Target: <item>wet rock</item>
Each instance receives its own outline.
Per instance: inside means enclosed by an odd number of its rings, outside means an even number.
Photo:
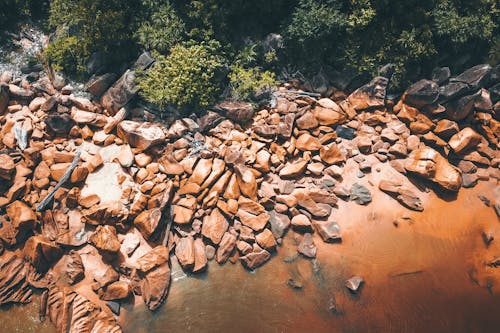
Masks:
[[[341,238],[340,227],[337,222],[331,221],[313,221],[313,226],[316,231],[320,235],[324,242],[330,243],[335,242],[341,241]]]
[[[178,260],[182,267],[186,270],[191,270],[195,262],[195,258],[194,239],[190,236],[180,238],[176,245],[175,254]]]
[[[153,270],[149,271],[146,275],[142,281],[141,288],[142,296],[145,303],[149,310],[153,311],[159,308],[166,298],[168,293],[168,289],[170,284],[170,267],[168,263],[164,262]]]
[[[290,224],[290,219],[287,215],[278,213],[277,212],[273,210],[273,211],[269,212],[269,221],[271,228],[271,230],[275,238],[279,238],[283,237],[287,229],[289,228]]]
[[[428,80],[421,80],[411,85],[405,92],[404,95],[404,102],[417,108],[420,108],[427,105],[432,104],[437,101],[439,94],[439,88],[438,84],[432,81]]]
[[[276,246],[277,244],[272,232],[268,229],[267,228],[263,230],[263,231],[256,235],[256,241],[259,245],[260,246],[266,250],[269,251],[273,250]]]
[[[195,254],[194,266],[192,270],[195,273],[201,272],[205,270],[207,266],[207,257],[206,253],[205,246],[201,238],[198,238],[194,240],[194,256]]]
[[[105,226],[99,225],[94,233],[89,239],[92,244],[99,250],[106,252],[113,253],[117,253],[120,249],[121,245],[117,237],[116,230],[114,227],[107,225],[103,225]]]
[[[401,182],[396,181],[392,180],[382,180],[379,184],[379,189],[393,196],[404,206],[413,210],[418,211],[424,211],[422,200],[410,189]]]
[[[491,72],[492,72],[492,67],[488,64],[481,64],[473,67],[465,71],[456,77],[451,79],[450,81],[457,82],[461,82],[465,83],[470,86],[471,89],[475,90],[483,87],[487,85],[489,81]]]
[[[125,299],[131,295],[132,291],[131,287],[129,283],[125,281],[117,281],[113,283],[112,283],[106,287],[106,289],[102,297],[100,297],[104,300],[108,301]]]
[[[4,305],[12,303],[28,303],[31,301],[32,291],[27,280],[28,266],[23,260],[11,254],[0,257],[0,305]]]
[[[305,233],[298,247],[297,251],[301,254],[309,258],[315,258],[316,256],[317,249],[314,242],[312,235],[309,233]]]
[[[152,209],[143,211],[134,219],[134,223],[135,227],[139,230],[145,239],[148,240],[162,227],[162,214],[160,208],[154,208]]]
[[[169,260],[169,251],[167,247],[161,245],[157,246],[150,251],[145,254],[141,257],[137,259],[137,268],[141,271],[145,273],[153,269],[161,266]]]
[[[365,205],[369,204],[372,200],[371,194],[369,190],[364,186],[360,184],[356,183],[354,183],[351,188],[350,191],[350,200],[355,202],[361,205]]]
[[[73,250],[72,249],[69,253],[67,264],[66,268],[67,268],[66,272],[68,279],[68,283],[72,285],[80,281],[84,278],[84,268],[81,257],[79,253]]]
[[[448,163],[449,162],[436,151],[428,147],[424,147],[416,150],[411,153],[405,164],[405,169],[410,172],[414,173],[424,178],[426,178],[438,184],[444,189],[451,191],[457,191],[460,189],[462,182],[461,172],[455,167]]]
[[[231,233],[228,232],[224,233],[224,234],[217,250],[215,258],[218,263],[221,264],[225,263],[229,258],[236,244],[236,240],[237,240],[236,236]]]
[[[165,134],[160,126],[147,122],[141,123],[128,120],[123,120],[117,127],[117,133],[119,137],[123,140],[128,143],[133,147],[141,150],[145,150],[155,145],[164,143],[166,138]]]
[[[211,242],[215,244],[219,244],[224,234],[228,228],[229,224],[226,218],[222,214],[219,209],[216,208],[212,210],[211,215],[206,215],[203,220],[202,229],[202,235],[206,238],[208,238]]]
[[[136,94],[138,90],[135,84],[135,71],[127,70],[104,94],[101,98],[101,103],[103,107],[107,109],[110,114],[113,115],[117,112],[129,102]]]
[[[75,124],[75,122],[70,115],[64,114],[59,114],[55,115],[50,115],[43,119],[45,124],[46,124],[46,128],[49,133],[54,136],[67,136],[72,128]]]
[[[40,272],[46,272],[54,262],[56,262],[62,255],[62,251],[57,244],[46,239],[42,236],[38,235],[30,238],[27,241],[24,248],[24,255],[35,268]]]
[[[347,280],[345,285],[351,292],[356,293],[358,292],[361,286],[364,282],[364,281],[361,277],[357,276],[354,276]]]
[[[216,105],[213,110],[228,118],[236,122],[243,123],[247,122],[252,119],[254,113],[254,109],[251,103],[226,101]]]
[[[359,88],[349,95],[347,99],[355,110],[362,110],[370,108],[374,108],[383,107],[385,104],[386,88],[388,83],[388,79],[384,77],[379,76],[374,78],[371,82]]]
[[[240,257],[239,259],[243,266],[250,270],[253,270],[261,266],[270,259],[271,255],[268,251],[262,249],[259,251],[257,251],[249,253],[244,256]]]
[[[482,137],[476,132],[472,128],[466,127],[456,134],[452,136],[449,142],[450,147],[452,148],[455,153],[459,154],[466,153],[477,146],[481,141]]]

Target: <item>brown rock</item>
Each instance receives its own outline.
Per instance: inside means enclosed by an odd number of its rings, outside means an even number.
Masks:
[[[112,224],[118,224],[122,223],[126,221],[128,217],[128,212],[121,202],[117,201],[113,201],[97,205],[90,208],[82,211],[82,221],[89,224],[94,225],[105,224],[103,223]]]
[[[195,261],[195,255],[194,240],[192,236],[189,236],[180,238],[176,245],[175,254],[178,260],[182,267],[186,270],[191,270],[194,265]]]
[[[76,167],[73,171],[71,175],[70,180],[73,183],[79,183],[85,181],[89,173],[89,172],[88,168],[84,167]]]
[[[107,117],[101,114],[93,113],[95,112],[84,111],[76,108],[72,108],[71,115],[72,120],[76,123],[80,125],[90,125],[98,127],[102,127],[106,125],[107,121]]]
[[[248,269],[253,270],[261,266],[270,259],[271,255],[268,251],[262,249],[259,251],[257,251],[249,253],[244,256],[240,257],[239,259],[243,266],[247,268]]]
[[[457,123],[453,121],[446,119],[441,119],[437,124],[434,130],[435,133],[442,138],[447,139],[459,132],[459,128]]]
[[[231,233],[227,232],[223,235],[223,236],[216,253],[216,261],[220,264],[222,264],[226,262],[231,254],[236,244],[236,236]]]
[[[15,164],[13,158],[6,154],[0,154],[0,178],[7,180],[11,180],[15,171]]]
[[[302,151],[315,151],[319,150],[322,146],[319,140],[316,138],[307,133],[303,133],[305,134],[300,135],[295,142],[295,144],[296,148]]]
[[[336,242],[341,240],[341,236],[340,229],[339,225],[336,222],[332,221],[313,221],[313,226],[314,228],[325,242]]]
[[[270,217],[268,213],[266,212],[261,213],[257,215],[252,214],[242,209],[239,209],[236,215],[240,220],[242,224],[249,227],[255,231],[259,231],[263,229],[269,220]]]
[[[89,239],[92,244],[99,250],[112,253],[117,253],[120,249],[121,245],[118,239],[116,234],[116,230],[113,226],[105,225],[101,225],[97,227],[97,228],[94,234]]]
[[[189,182],[197,184],[201,186],[202,184],[209,175],[211,172],[213,161],[212,159],[205,159],[201,158],[203,159],[199,159],[189,179]]]
[[[151,270],[160,266],[168,261],[169,257],[169,251],[167,247],[161,245],[154,248],[150,251],[145,254],[141,257],[137,259],[137,268],[141,271],[145,273]]]
[[[329,165],[345,162],[345,157],[336,144],[332,143],[332,144],[325,146],[323,146],[320,150],[320,157],[322,161]]]
[[[352,106],[355,110],[362,110],[370,108],[374,108],[383,107],[385,103],[386,88],[388,83],[388,79],[384,77],[378,77],[374,78],[371,82],[359,88],[349,95],[347,99]]]
[[[253,199],[257,199],[257,184],[255,176],[253,172],[248,168],[241,165],[234,166],[234,168],[239,189],[241,193],[249,198]]]
[[[84,268],[81,257],[79,253],[73,250],[72,249],[69,253],[66,273],[68,277],[68,283],[72,285],[80,281],[84,278]]]
[[[404,206],[416,211],[423,211],[424,209],[423,204],[420,198],[408,187],[404,185],[400,182],[393,180],[382,180],[379,184],[379,189],[393,196]]]
[[[201,238],[197,238],[194,242],[194,253],[195,257],[193,270],[191,270],[195,273],[201,272],[205,270],[207,266],[207,257],[205,249],[205,246]]]
[[[13,303],[28,303],[31,301],[32,289],[28,281],[28,272],[29,267],[23,259],[19,258],[16,255],[8,254],[0,257],[0,305],[3,305]]]
[[[103,107],[107,109],[109,113],[113,115],[117,112],[129,102],[136,94],[138,90],[135,84],[135,72],[132,70],[127,70],[103,95],[101,98],[101,103]],[[106,84],[108,84],[111,79],[106,79]]]
[[[241,102],[225,101],[212,108],[217,112],[230,119],[237,122],[243,123],[247,122],[252,119],[254,113],[254,109],[251,103]]]
[[[319,126],[319,122],[318,121],[312,112],[308,111],[301,116],[302,117],[297,118],[296,123],[297,127],[302,130],[306,130],[313,129]]]
[[[293,226],[300,229],[309,228],[311,227],[311,223],[308,217],[302,214],[298,214],[291,219],[291,222],[292,226]]]
[[[35,214],[33,210],[21,201],[16,201],[7,206],[6,211],[11,223],[15,230],[21,232],[25,232],[32,231],[35,226],[37,219]]]
[[[341,124],[347,120],[346,116],[342,110],[337,104],[332,101],[333,105],[328,105],[333,108],[327,108],[320,106],[316,106],[312,111],[314,116],[320,125],[325,126],[329,126]]]
[[[127,168],[132,166],[134,162],[134,155],[129,145],[122,145],[120,149],[120,153],[118,154],[116,158],[122,167],[123,167]]]
[[[126,120],[125,120],[118,124],[117,129],[117,133],[119,137],[133,147],[141,150],[145,150],[152,146],[166,142],[165,141],[166,137],[161,127],[152,123],[146,122],[142,123]]]
[[[358,136],[357,139],[357,146],[359,151],[364,154],[368,154],[371,152],[372,146],[372,141],[366,136]]]
[[[448,163],[449,162],[436,151],[428,147],[424,147],[416,150],[411,153],[405,165],[406,170],[428,179],[436,183],[446,190],[453,191],[457,191],[461,188],[462,179],[460,170]]]
[[[481,141],[482,137],[476,132],[472,128],[466,127],[456,134],[452,136],[449,142],[450,147],[452,148],[455,153],[459,154],[466,153],[477,146]]]
[[[169,175],[180,175],[184,173],[184,169],[182,165],[175,160],[172,155],[168,154],[164,154],[159,160],[158,158],[158,162],[160,165],[160,170],[165,173]]]
[[[57,261],[61,257],[62,251],[57,244],[46,239],[42,235],[34,236],[27,240],[24,249],[24,255],[35,268],[40,272],[44,272],[48,270],[53,263]]]
[[[328,210],[318,205],[309,195],[305,189],[295,189],[292,194],[296,197],[299,206],[305,209],[314,216],[319,218],[326,217],[330,214]]]
[[[149,310],[153,311],[159,308],[166,298],[168,293],[168,289],[170,284],[170,267],[166,259],[165,262],[159,265],[155,269],[148,272],[142,281],[141,288],[142,296],[145,303]]]
[[[162,214],[160,208],[154,208],[152,209],[146,210],[142,212],[134,219],[134,223],[135,227],[139,230],[145,239],[148,240],[155,234],[162,225]]]
[[[106,290],[104,293],[101,298],[106,301],[119,300],[124,299],[130,296],[132,292],[132,291],[131,287],[129,283],[125,281],[116,281],[107,286]]]
[[[266,228],[260,233],[256,235],[256,242],[263,248],[269,251],[273,250],[276,246],[277,244],[272,232],[268,229]]]
[[[190,224],[194,215],[194,210],[192,209],[177,205],[173,205],[172,208],[172,216],[173,222],[177,223],[178,224]]]
[[[299,176],[303,176],[308,163],[308,161],[300,159],[296,161],[291,163],[287,163],[280,171],[279,173],[280,177],[285,179],[299,177]]]
[[[312,235],[309,233],[305,233],[299,245],[297,250],[298,252],[306,257],[311,258],[315,258],[316,256],[317,249],[314,242]]]
[[[210,240],[215,244],[219,244],[224,234],[228,228],[229,224],[226,218],[222,214],[218,208],[212,210],[211,215],[206,215],[203,220],[202,231],[202,235]]]

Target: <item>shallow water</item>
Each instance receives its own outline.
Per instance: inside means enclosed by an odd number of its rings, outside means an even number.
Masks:
[[[269,262],[255,272],[248,272],[239,263],[220,266],[212,261],[206,274],[188,277],[173,262],[173,280],[166,304],[154,315],[145,309],[139,298],[135,307],[129,303],[122,308],[121,322],[124,332],[299,332],[498,332],[500,328],[500,299],[497,285],[500,281],[500,268],[490,268],[484,264],[500,254],[500,242],[499,221],[492,207],[488,207],[477,197],[480,193],[494,202],[498,188],[493,180],[481,183],[474,189],[462,189],[456,200],[448,201],[438,198],[432,192],[424,195],[425,213],[410,212],[386,195],[375,190],[365,179],[360,179],[374,192],[373,202],[366,207],[340,201],[336,217],[342,229],[343,239],[342,244],[325,244],[317,237],[318,257],[315,261],[297,257],[293,230],[289,231],[283,245]],[[40,326],[37,319],[37,304],[0,311],[0,332],[49,332],[54,331],[46,325]],[[344,286],[344,281],[354,275],[360,275],[366,280],[359,295],[352,295]],[[483,230],[492,232],[498,238],[487,248],[480,236]],[[302,285],[302,289],[293,289],[286,284],[290,278]],[[401,221],[397,228],[392,221],[402,216],[411,218],[413,222]],[[374,174],[370,179],[377,185],[379,175]]]

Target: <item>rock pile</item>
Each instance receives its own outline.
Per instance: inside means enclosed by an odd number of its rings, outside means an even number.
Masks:
[[[317,253],[312,234],[316,233],[327,243],[341,240],[341,222],[333,218],[339,198],[369,206],[373,196],[361,180],[376,163],[390,164],[393,169],[417,182],[423,179],[438,192],[455,192],[492,177],[499,179],[499,70],[481,64],[453,78],[439,76],[434,81],[422,80],[409,87],[397,104],[386,98],[387,78],[377,77],[345,98],[333,100],[290,90],[288,83],[278,90],[275,106],[254,111],[250,104],[225,102],[199,117],[179,118],[161,122],[145,110],[125,105],[136,91],[129,71],[113,85],[114,75],[107,75],[89,82],[88,88],[102,103],[74,96],[69,86],[57,91],[45,77],[32,84],[25,81],[5,82],[0,85],[0,248],[4,253],[1,258],[0,295],[0,304],[29,301],[32,288],[48,289],[48,315],[59,330],[72,331],[81,326],[101,332],[119,331],[110,313],[119,311],[119,304],[136,295],[153,311],[166,299],[170,282],[170,258],[175,257],[184,270],[195,273],[205,270],[209,261],[239,263],[252,270],[264,264],[278,248],[287,230],[292,229],[300,235],[297,251],[310,259]],[[401,180],[385,179],[378,184],[379,188],[409,209],[420,211],[426,209],[417,188]],[[349,184],[343,183],[344,166],[351,162],[357,164],[359,181]],[[106,307],[73,290],[88,282]],[[56,188],[54,199],[45,206],[39,204]],[[50,273],[53,285],[37,282]],[[71,320],[54,314],[72,312]],[[11,256],[16,249],[21,249],[22,258]]]

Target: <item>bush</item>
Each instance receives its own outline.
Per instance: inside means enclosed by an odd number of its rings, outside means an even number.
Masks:
[[[231,71],[229,74],[229,85],[231,98],[235,100],[259,102],[259,100],[269,97],[269,94],[274,90],[278,83],[276,79],[275,74],[269,71],[264,71],[259,67],[255,67],[246,69],[240,66],[232,66]]]
[[[157,60],[151,69],[138,75],[138,86],[141,90],[140,94],[145,100],[162,108],[171,105],[183,108],[194,108],[195,110],[212,105],[216,100],[221,90],[221,73],[225,67],[223,58],[220,54],[220,45],[216,40],[197,44],[176,45],[168,56],[156,55]]]
[[[55,71],[63,71],[71,73],[85,73],[85,61],[88,56],[88,51],[84,49],[84,45],[76,36],[61,36],[54,41],[46,48],[44,56],[46,60],[52,67]]]

